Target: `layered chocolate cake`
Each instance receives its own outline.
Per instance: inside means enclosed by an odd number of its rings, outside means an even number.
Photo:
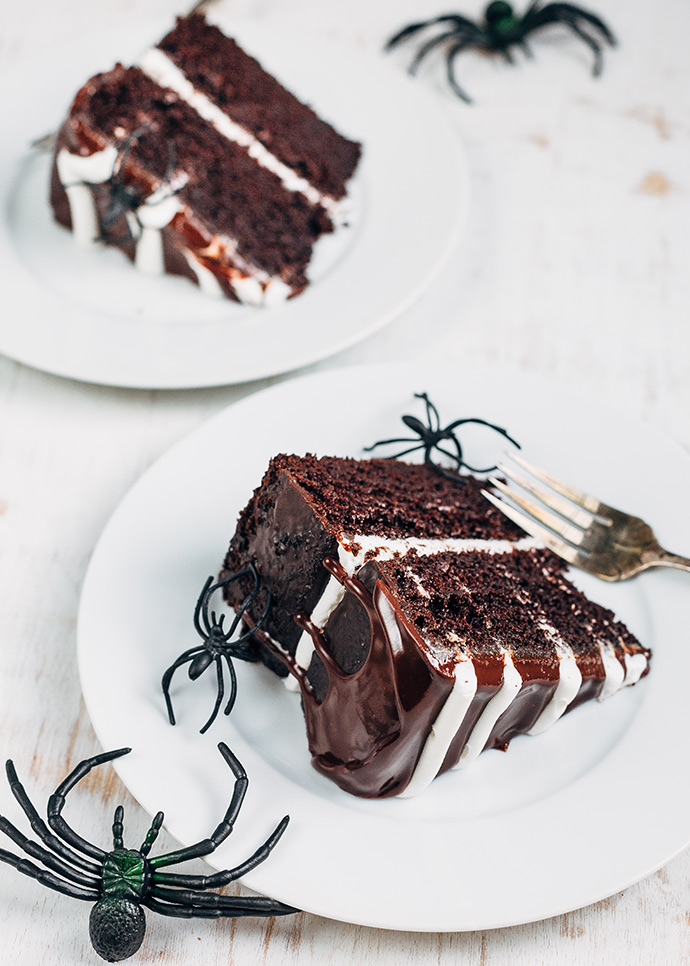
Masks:
[[[280,675],[292,674],[301,692],[313,765],[344,789],[365,798],[415,794],[448,769],[464,767],[486,748],[506,748],[515,735],[541,732],[582,701],[605,698],[625,685],[632,685],[648,672],[650,653],[611,612],[587,599],[565,576],[566,565],[519,530],[481,495],[484,482],[472,476],[444,477],[430,467],[389,461],[283,456],[272,459],[264,479],[240,517],[221,578],[253,561],[272,600],[269,614],[256,636],[263,661]],[[236,582],[226,588],[228,602],[237,607],[249,589]]]
[[[221,2],[205,14],[198,12],[179,19],[174,29],[131,66],[121,66],[91,78],[76,96],[57,138],[51,184],[51,201],[56,219],[84,243],[105,243],[121,249],[142,271],[186,276],[206,292],[253,304],[273,304],[300,293],[308,283],[307,273],[316,240],[347,221],[347,185],[358,164],[362,146],[346,138],[294,96],[220,28],[226,17]]]

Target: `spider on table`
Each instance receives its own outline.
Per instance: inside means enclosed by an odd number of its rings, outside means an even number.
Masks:
[[[47,808],[48,828],[29,799],[11,760],[6,763],[7,776],[13,794],[43,844],[30,840],[5,817],[0,816],[0,829],[27,854],[41,862],[46,869],[1,848],[0,860],[51,889],[75,898],[95,902],[90,914],[89,929],[92,945],[100,957],[110,962],[120,961],[133,955],[143,943],[146,924],[143,906],[165,916],[188,918],[207,918],[287,915],[299,910],[269,898],[224,895],[205,891],[223,886],[247,873],[267,858],[287,827],[290,816],[285,816],[268,838],[251,856],[235,868],[206,875],[184,875],[159,871],[165,867],[209,855],[230,835],[246,794],[248,779],[243,766],[227,746],[220,742],[218,749],[235,776],[235,786],[230,804],[222,820],[209,837],[191,846],[150,858],[148,854],[160,831],[164,817],[162,811],[157,813],[142,845],[136,850],[124,848],[123,839],[123,806],[116,807],[112,828],[113,849],[106,851],[87,841],[68,825],[61,815],[67,793],[96,766],[127,754],[132,749],[124,748],[84,759],[63,781],[49,799]]]
[[[511,48],[518,46],[529,57],[533,56],[526,39],[537,31],[554,24],[561,24],[587,45],[594,55],[593,75],[598,76],[603,68],[603,44],[615,46],[616,40],[610,29],[597,15],[570,3],[553,2],[542,6],[542,0],[533,0],[521,16],[515,13],[511,4],[503,0],[493,0],[486,8],[481,21],[477,24],[461,14],[446,14],[404,27],[387,41],[386,51],[430,27],[440,26],[443,30],[421,44],[409,68],[411,74],[415,73],[426,56],[446,44],[446,72],[449,85],[458,97],[471,104],[471,99],[457,82],[455,75],[455,59],[463,52],[472,48],[487,53],[500,53],[508,63],[514,64]]]

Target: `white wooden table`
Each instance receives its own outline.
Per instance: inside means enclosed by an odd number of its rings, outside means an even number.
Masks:
[[[431,64],[418,81],[436,88],[464,143],[473,173],[470,217],[454,258],[430,291],[386,330],[317,368],[390,359],[436,358],[456,362],[459,372],[480,364],[551,377],[567,388],[627,408],[690,451],[690,61],[687,45],[690,11],[687,0],[601,0],[597,7],[621,37],[621,49],[607,54],[603,79],[591,80],[589,52],[556,32],[535,43],[536,60],[513,68],[469,54],[458,62],[462,81],[477,101],[471,109],[449,97]],[[0,358],[0,741],[3,757],[12,756],[39,808],[69,768],[99,749],[81,701],[75,656],[75,624],[82,578],[99,533],[123,494],[154,459],[213,413],[263,385],[176,392],[118,390],[66,381]],[[474,934],[401,934],[345,925],[304,914],[276,921],[183,922],[150,915],[147,939],[135,962],[313,964],[349,962],[503,964],[690,963],[690,851],[636,886],[591,907],[539,923]],[[87,934],[88,905],[58,895],[0,865],[0,961],[18,966],[96,962]],[[403,23],[446,11],[434,0],[351,0],[346,4],[325,0],[238,0],[238,10],[284,22],[297,21],[313,31],[377,52],[384,38]],[[84,22],[107,25],[142,13],[180,10],[174,0],[50,0],[4,10],[0,63],[23,57],[37,37],[59,44]],[[116,802],[124,801],[132,834],[146,830],[147,818],[110,770],[83,783],[70,802],[70,820],[89,839],[105,834]],[[4,782],[0,782],[0,810],[17,821],[19,814]],[[467,0],[462,12],[479,14],[477,0]]]

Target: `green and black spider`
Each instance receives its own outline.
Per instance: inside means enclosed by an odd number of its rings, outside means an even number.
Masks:
[[[544,28],[556,24],[562,24],[590,48],[594,56],[593,76],[598,76],[603,68],[603,45],[616,46],[616,40],[608,26],[596,15],[574,4],[557,2],[542,5],[542,0],[532,0],[523,15],[516,15],[511,4],[503,0],[493,0],[486,8],[482,19],[478,24],[459,14],[447,14],[406,26],[388,40],[385,50],[390,50],[409,38],[431,27],[439,26],[442,31],[421,44],[409,68],[409,73],[414,74],[426,56],[439,47],[446,45],[446,67],[448,83],[456,95],[468,103],[472,101],[456,81],[454,67],[457,56],[471,48],[487,53],[500,53],[508,63],[514,64],[511,47],[520,47],[526,56],[531,57],[532,53],[527,43],[527,37]]]
[[[112,829],[114,849],[106,851],[88,842],[72,829],[61,816],[67,793],[96,766],[127,754],[132,749],[124,748],[85,759],[68,775],[49,798],[47,808],[48,828],[29,799],[11,760],[6,763],[6,771],[12,792],[43,845],[29,839],[6,818],[0,815],[0,830],[29,855],[42,863],[46,869],[1,848],[0,860],[51,889],[75,898],[95,902],[90,914],[89,929],[92,944],[99,956],[112,963],[131,957],[140,948],[145,932],[144,906],[167,917],[206,918],[285,915],[297,912],[294,908],[269,898],[208,894],[205,890],[218,888],[241,877],[266,859],[288,826],[289,816],[285,816],[267,840],[246,860],[235,868],[208,875],[183,875],[158,871],[165,867],[210,854],[230,835],[246,794],[248,778],[240,762],[224,743],[217,747],[235,775],[235,786],[230,804],[222,820],[209,837],[191,846],[150,858],[148,854],[159,833],[164,817],[161,811],[156,816],[139,850],[125,849],[123,841],[123,806],[116,807]]]
[[[465,418],[456,420],[442,428],[438,411],[426,393],[414,393],[415,397],[423,400],[426,408],[427,426],[417,416],[405,415],[401,417],[404,424],[416,434],[418,438],[393,438],[378,441],[370,446],[364,448],[364,452],[370,452],[380,446],[401,443],[413,443],[414,445],[383,459],[396,459],[420,450],[424,450],[424,462],[432,467],[443,476],[456,481],[461,478],[458,474],[462,467],[474,472],[483,473],[496,469],[495,465],[484,468],[472,467],[464,460],[462,446],[455,433],[458,427],[468,424],[476,424],[486,426],[504,437],[519,449],[521,445],[508,434],[506,430],[481,418]],[[447,469],[433,458],[434,450],[446,457],[455,465],[453,470]],[[441,444],[446,443],[453,447],[451,451]]]

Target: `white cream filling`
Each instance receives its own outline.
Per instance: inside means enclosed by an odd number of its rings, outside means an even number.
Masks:
[[[94,199],[89,185],[105,183],[111,176],[118,154],[116,146],[111,146],[87,156],[73,154],[63,148],[57,154],[57,172],[68,199],[70,209],[73,235],[80,244],[92,244],[98,239],[100,232],[99,221]]]
[[[350,577],[369,559],[389,560],[397,554],[403,555],[414,549],[420,557],[446,552],[458,553],[476,551],[492,553],[502,553],[530,549],[539,545],[537,541],[530,537],[523,538],[516,542],[504,540],[487,540],[454,538],[442,539],[406,538],[387,538],[368,535],[355,535],[347,545],[357,545],[360,549],[355,553],[339,543],[338,551],[339,561]],[[343,599],[345,591],[341,584],[331,576],[311,615],[312,622],[322,629],[335,608]],[[314,649],[311,637],[304,631],[299,640],[295,654],[296,661],[303,669],[308,667]]]
[[[455,666],[453,687],[435,721],[427,738],[411,779],[400,797],[412,797],[425,789],[438,774],[453,739],[457,733],[468,711],[477,689],[477,680],[473,662],[468,658],[464,658]]]
[[[626,672],[623,666],[617,657],[613,646],[609,643],[598,642],[598,645],[605,673],[605,678],[603,686],[598,698],[599,701],[603,701],[617,691],[624,685]]]
[[[626,669],[624,682],[624,686],[630,686],[635,684],[639,681],[647,666],[647,659],[645,655],[641,653],[633,654],[626,653],[624,658]]]
[[[563,715],[570,704],[578,694],[582,681],[582,675],[577,664],[573,651],[565,642],[560,639],[554,642],[559,660],[559,680],[554,693],[527,734],[534,735],[543,733]]]
[[[514,665],[509,651],[504,651],[504,666],[503,679],[500,689],[488,702],[472,730],[462,751],[458,763],[453,767],[460,770],[476,759],[483,750],[495,725],[499,718],[510,706],[519,694],[522,684],[522,679]]]
[[[403,650],[402,638],[393,606],[384,593],[377,594],[376,609],[378,614],[384,626],[393,654],[402,654]]]
[[[323,206],[332,216],[340,213],[343,206],[333,198],[322,193],[307,180],[277,158],[249,131],[237,123],[211,100],[195,88],[185,75],[163,51],[156,47],[145,50],[136,64],[144,73],[161,86],[171,89],[189,106],[228,140],[246,149],[248,153],[259,165],[275,174],[288,191],[302,194],[310,203]]]
[[[183,249],[182,253],[195,276],[199,287],[203,293],[212,297],[223,298],[224,294],[219,282],[215,275],[195,257],[193,253],[187,249]]]

